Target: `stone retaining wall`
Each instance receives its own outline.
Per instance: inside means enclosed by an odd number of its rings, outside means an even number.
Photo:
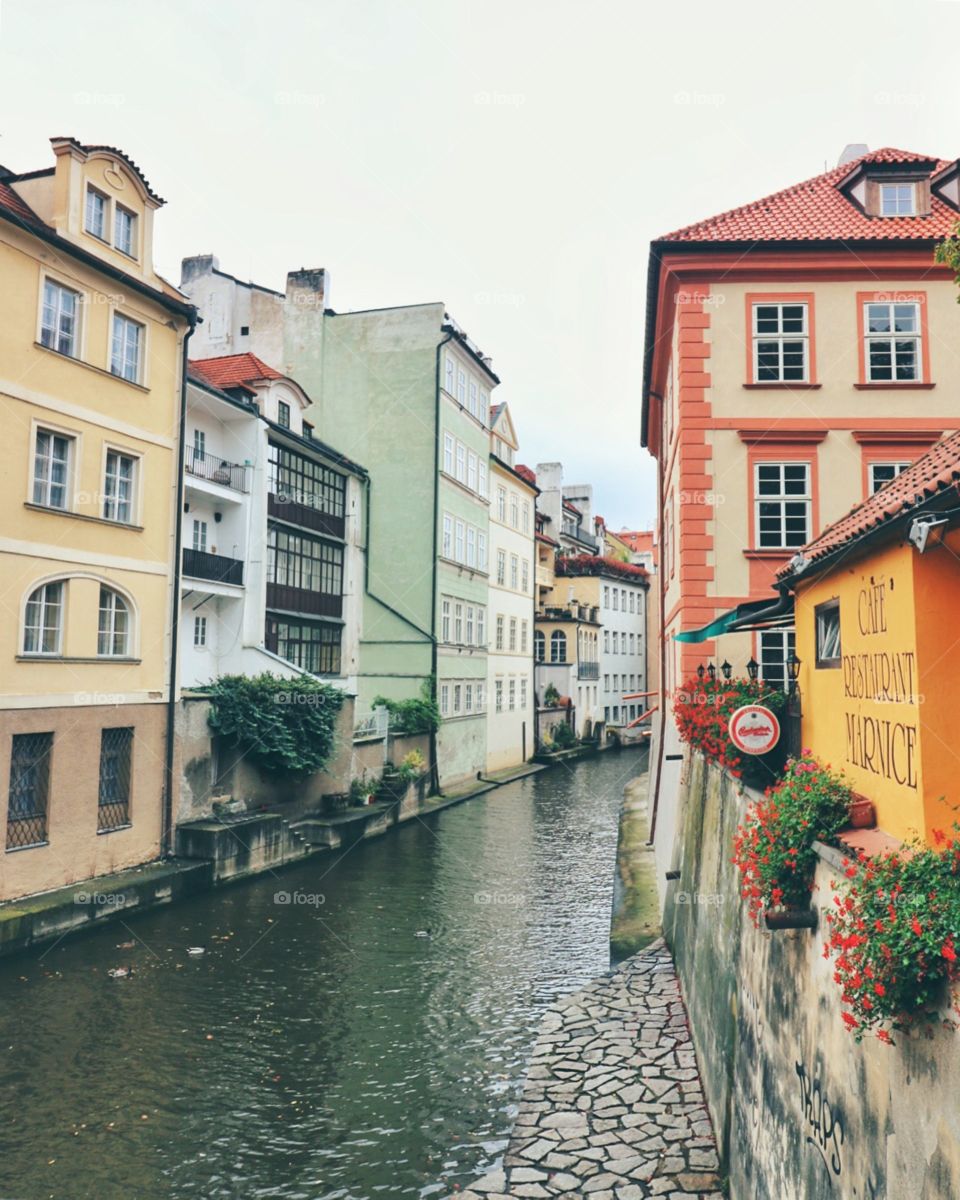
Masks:
[[[679,795],[678,834],[674,863],[682,877],[667,890],[663,929],[674,954],[688,1007],[706,1093],[729,1178],[731,1200],[880,1200],[956,1200],[960,1193],[960,1035],[938,1026],[929,1036],[898,1037],[893,1048],[871,1037],[858,1045],[844,1028],[832,964],[823,958],[823,929],[771,932],[755,930],[747,917],[731,858],[733,834],[748,802],[737,782],[696,755],[687,761]],[[824,851],[817,871],[814,904],[821,911],[832,903],[831,880],[842,876],[836,851]]]

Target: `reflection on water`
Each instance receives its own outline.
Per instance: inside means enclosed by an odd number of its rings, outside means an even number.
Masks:
[[[473,1179],[501,1153],[540,1014],[549,1001],[605,970],[617,823],[623,785],[642,765],[635,751],[552,769],[338,855],[328,856],[0,964],[0,1196],[17,1200],[250,1200],[346,1200],[443,1195],[444,1184]],[[130,978],[110,978],[108,969],[130,965]]]

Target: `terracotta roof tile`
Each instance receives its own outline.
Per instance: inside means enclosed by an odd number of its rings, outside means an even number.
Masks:
[[[869,217],[839,189],[860,165],[876,163],[924,166],[930,176],[949,165],[947,160],[892,148],[883,148],[831,170],[760,199],[666,234],[659,240],[689,242],[803,240],[843,239],[848,240],[899,240],[913,238],[939,238],[950,232],[958,218],[958,213],[934,194],[929,217]]]
[[[45,224],[23,199],[18,195],[10,185],[4,182],[0,182],[0,206],[31,223],[40,226],[45,226]]]
[[[899,475],[827,528],[801,551],[808,562],[814,562],[838,550],[874,529],[922,505],[935,496],[960,485],[960,430],[945,437]],[[777,573],[780,578],[794,573],[789,563]]]
[[[533,486],[536,486],[537,481],[535,472],[530,468],[522,463],[515,466],[515,472]]]
[[[249,353],[194,360],[190,360],[190,368],[199,376],[214,387],[225,390],[234,387],[242,387],[248,390],[250,384],[268,379],[272,380],[284,378],[282,374],[266,364],[254,354]]]

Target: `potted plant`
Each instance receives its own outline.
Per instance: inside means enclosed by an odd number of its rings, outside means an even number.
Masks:
[[[849,823],[852,828],[857,829],[875,828],[876,824],[875,808],[872,802],[864,796],[854,792],[851,796],[851,800],[849,808]]]

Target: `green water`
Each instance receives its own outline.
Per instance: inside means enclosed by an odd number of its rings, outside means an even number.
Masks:
[[[639,752],[624,752],[552,769],[398,830],[385,838],[247,882],[0,964],[0,1196],[5,1200],[250,1200],[334,1200],[442,1196],[454,1182],[464,1185],[496,1160],[509,1131],[527,1059],[544,1006],[606,969],[618,813],[624,784],[643,766]],[[110,978],[109,968],[132,966],[127,979]]]

